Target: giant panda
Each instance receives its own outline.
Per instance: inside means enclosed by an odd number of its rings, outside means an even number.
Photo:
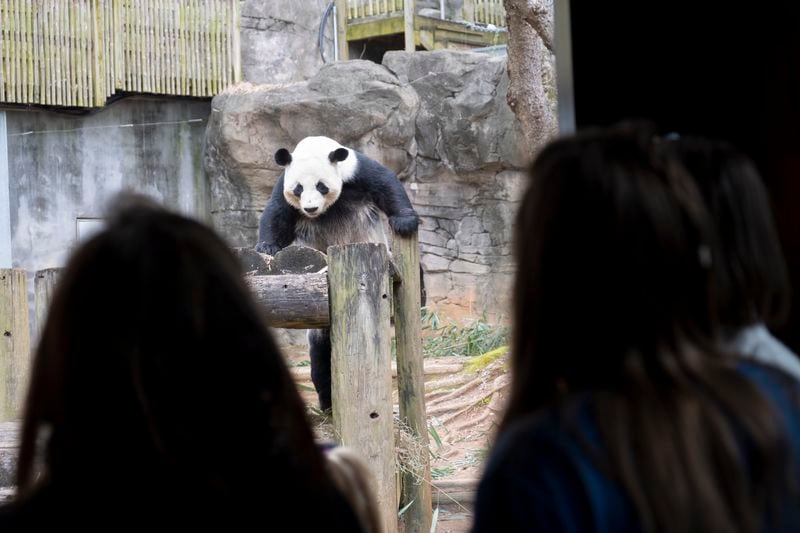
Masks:
[[[311,247],[326,253],[329,246],[366,242],[383,243],[389,247],[389,239],[380,212],[385,214],[392,231],[402,235],[412,234],[418,230],[419,219],[400,181],[394,173],[374,160],[327,137],[314,136],[302,139],[291,153],[284,147],[276,151],[274,161],[284,169],[260,218],[257,251],[272,255],[291,244],[299,244]],[[329,329],[308,331],[312,378],[322,411],[331,409],[331,349]]]

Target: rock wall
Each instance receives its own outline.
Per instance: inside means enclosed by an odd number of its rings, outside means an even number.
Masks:
[[[320,25],[329,0],[247,0],[242,5],[241,18],[242,74],[244,80],[255,83],[283,83],[307,79],[313,76],[323,64],[318,45]],[[331,14],[325,28],[323,46],[325,56],[328,61],[333,61],[333,23]]]
[[[519,125],[505,99],[508,82],[505,58],[465,52],[440,51],[436,52],[387,52],[382,65],[359,60],[326,65],[310,81],[279,85],[241,84],[215,97],[207,131],[204,161],[211,188],[212,215],[215,226],[237,247],[255,244],[258,217],[281,170],[272,160],[276,148],[290,148],[307,135],[327,135],[376,159],[398,173],[422,219],[420,239],[429,303],[452,314],[506,313],[513,266],[510,254],[512,225],[532,151],[526,145]]]

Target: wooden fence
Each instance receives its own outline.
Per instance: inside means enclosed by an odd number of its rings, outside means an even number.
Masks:
[[[426,452],[406,468],[400,477],[402,492],[400,500],[407,505],[403,518],[406,533],[429,533],[432,519],[430,459],[428,453],[427,420],[424,401],[424,373],[421,346],[419,243],[417,234],[410,236],[394,235],[392,260],[383,244],[360,243],[328,248],[327,270],[308,272],[308,254],[302,249],[291,247],[281,251],[270,261],[273,271],[246,276],[253,295],[273,327],[306,328],[330,327],[332,348],[332,385],[335,433],[340,443],[356,450],[367,463],[375,479],[375,494],[380,506],[382,529],[388,533],[397,532],[398,495],[392,401],[391,335],[390,314],[394,310],[399,408],[400,419]],[[0,268],[0,422],[17,419],[28,382],[30,354],[26,271]],[[60,268],[36,272],[35,278],[35,317],[43,322],[60,275]],[[237,253],[243,262],[255,253],[248,250]],[[257,258],[266,272],[263,257]]]
[[[352,20],[373,17],[396,16],[402,16],[404,8],[404,0],[347,0],[347,20]]]
[[[240,79],[239,0],[0,0],[0,102],[62,106],[97,107],[104,105],[108,97],[120,91],[203,97],[212,96]]]

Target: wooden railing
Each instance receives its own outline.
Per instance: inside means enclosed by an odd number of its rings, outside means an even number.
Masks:
[[[356,21],[376,17],[381,18],[402,16],[404,8],[404,0],[347,0],[347,21]],[[492,24],[499,27],[505,27],[506,22],[505,13],[502,0],[468,0],[463,3],[462,19],[482,24]]]
[[[500,27],[506,27],[506,18],[502,0],[473,0],[474,6],[474,23],[491,24]]]
[[[10,103],[89,107],[103,106],[109,96],[119,91],[205,97],[214,95],[240,79],[239,0],[0,0],[0,102]]]
[[[348,5],[347,16],[347,21],[371,17],[396,16],[402,16],[404,8],[404,4],[403,0],[348,0],[347,5]]]

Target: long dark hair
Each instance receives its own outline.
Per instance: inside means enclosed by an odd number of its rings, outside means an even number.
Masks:
[[[707,215],[699,192],[674,159],[664,156],[662,146],[648,127],[623,125],[607,130],[590,131],[552,143],[542,151],[531,169],[532,181],[518,210],[515,251],[518,267],[515,285],[511,399],[500,430],[547,407],[563,412],[569,399],[589,396],[605,452],[607,472],[627,489],[646,532],[755,532],[778,476],[782,435],[772,420],[770,406],[753,384],[735,370],[733,359],[715,349],[716,321],[711,310],[711,238]],[[745,437],[749,469],[740,456],[740,434]]]
[[[244,283],[239,263],[223,241],[204,225],[161,208],[139,197],[123,197],[107,228],[82,246],[71,258],[56,291],[35,357],[23,427],[18,472],[20,498],[34,494],[43,486],[58,486],[91,502],[109,491],[156,503],[163,500],[180,509],[180,501],[202,512],[232,508],[242,515],[272,511],[289,512],[293,501],[316,509],[304,522],[325,525],[333,486],[311,432],[301,400],[290,375]],[[43,464],[37,467],[37,441],[44,439]]]
[[[668,144],[695,180],[713,218],[717,237],[713,255],[719,259],[714,262],[715,280],[719,289],[717,310],[722,326],[735,330],[762,320],[773,326],[780,326],[785,319],[789,308],[789,282],[784,260],[771,212],[769,197],[754,163],[750,159],[727,142],[693,137],[679,137]]]

